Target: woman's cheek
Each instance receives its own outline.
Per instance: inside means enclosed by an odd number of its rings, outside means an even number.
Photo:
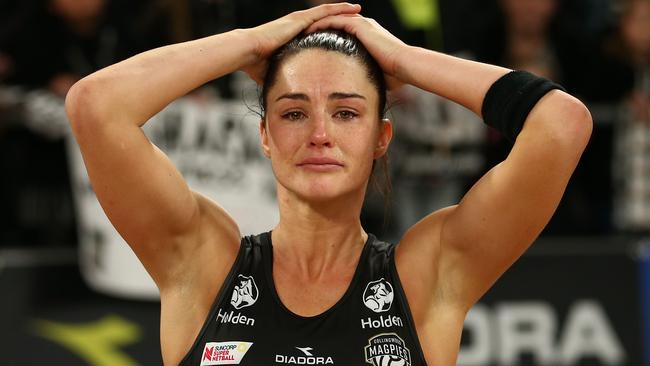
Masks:
[[[289,151],[293,150],[302,143],[302,133],[298,129],[285,126],[278,124],[275,128],[271,128],[271,136],[272,144],[275,148],[276,151],[282,155],[286,155]]]

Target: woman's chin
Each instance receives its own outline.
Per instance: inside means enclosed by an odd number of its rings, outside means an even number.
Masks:
[[[301,179],[289,180],[290,184],[282,184],[282,180],[278,180],[280,184],[278,193],[283,190],[289,191],[287,193],[307,202],[318,203],[333,202],[343,198],[348,200],[354,196],[356,191],[361,197],[365,193],[363,188],[352,183],[349,177],[332,177],[320,177],[317,179]]]
[[[318,183],[316,184],[311,184],[299,190],[298,194],[303,200],[316,203],[333,202],[341,198],[348,197],[354,190],[352,187],[333,184],[328,184]]]
[[[334,189],[330,187],[326,188],[322,187],[314,187],[305,190],[299,194],[303,200],[316,203],[322,203],[335,200],[345,195],[343,191],[339,189]]]

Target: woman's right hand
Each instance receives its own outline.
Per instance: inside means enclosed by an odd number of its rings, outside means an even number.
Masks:
[[[313,23],[305,32],[310,33],[321,30],[333,28],[342,30],[354,36],[359,40],[378,63],[383,70],[389,90],[393,90],[405,83],[412,84],[412,80],[402,80],[398,74],[399,61],[405,59],[409,62],[408,58],[402,57],[406,52],[408,45],[392,34],[373,19],[364,17],[358,14],[342,14],[344,15],[330,16]]]
[[[347,3],[335,3],[322,5],[308,9],[291,13],[278,19],[253,28],[243,30],[247,35],[254,46],[251,61],[240,69],[245,72],[254,80],[259,84],[262,84],[267,64],[267,58],[277,49],[292,39],[313,24],[319,20],[333,15],[350,14],[357,14],[361,9],[360,5]]]

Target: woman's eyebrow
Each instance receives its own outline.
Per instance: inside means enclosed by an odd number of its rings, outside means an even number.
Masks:
[[[337,92],[329,94],[328,99],[332,100],[335,99],[344,99],[353,98],[366,99],[365,97],[359,94],[355,93]],[[277,97],[276,101],[283,99],[299,100],[308,101],[311,99],[305,94],[303,93],[287,93]]]
[[[359,94],[353,93],[334,92],[329,95],[328,99],[342,99],[353,98],[366,99],[365,97]]]
[[[300,100],[309,101],[309,97],[306,94],[302,93],[287,93],[278,97],[276,100],[277,101],[284,99]]]

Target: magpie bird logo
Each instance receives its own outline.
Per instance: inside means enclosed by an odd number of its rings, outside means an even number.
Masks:
[[[404,341],[394,333],[385,333],[374,336],[368,340],[368,345],[364,348],[366,362],[374,366],[411,366],[411,357],[409,349],[406,346]]]
[[[392,304],[394,297],[394,292],[391,284],[383,278],[379,280],[369,282],[363,294],[363,299],[364,303],[368,308],[377,313],[388,311]]]
[[[239,274],[232,295],[231,300],[231,304],[235,309],[239,309],[253,305],[257,301],[259,294],[258,289],[252,276],[246,276]]]

